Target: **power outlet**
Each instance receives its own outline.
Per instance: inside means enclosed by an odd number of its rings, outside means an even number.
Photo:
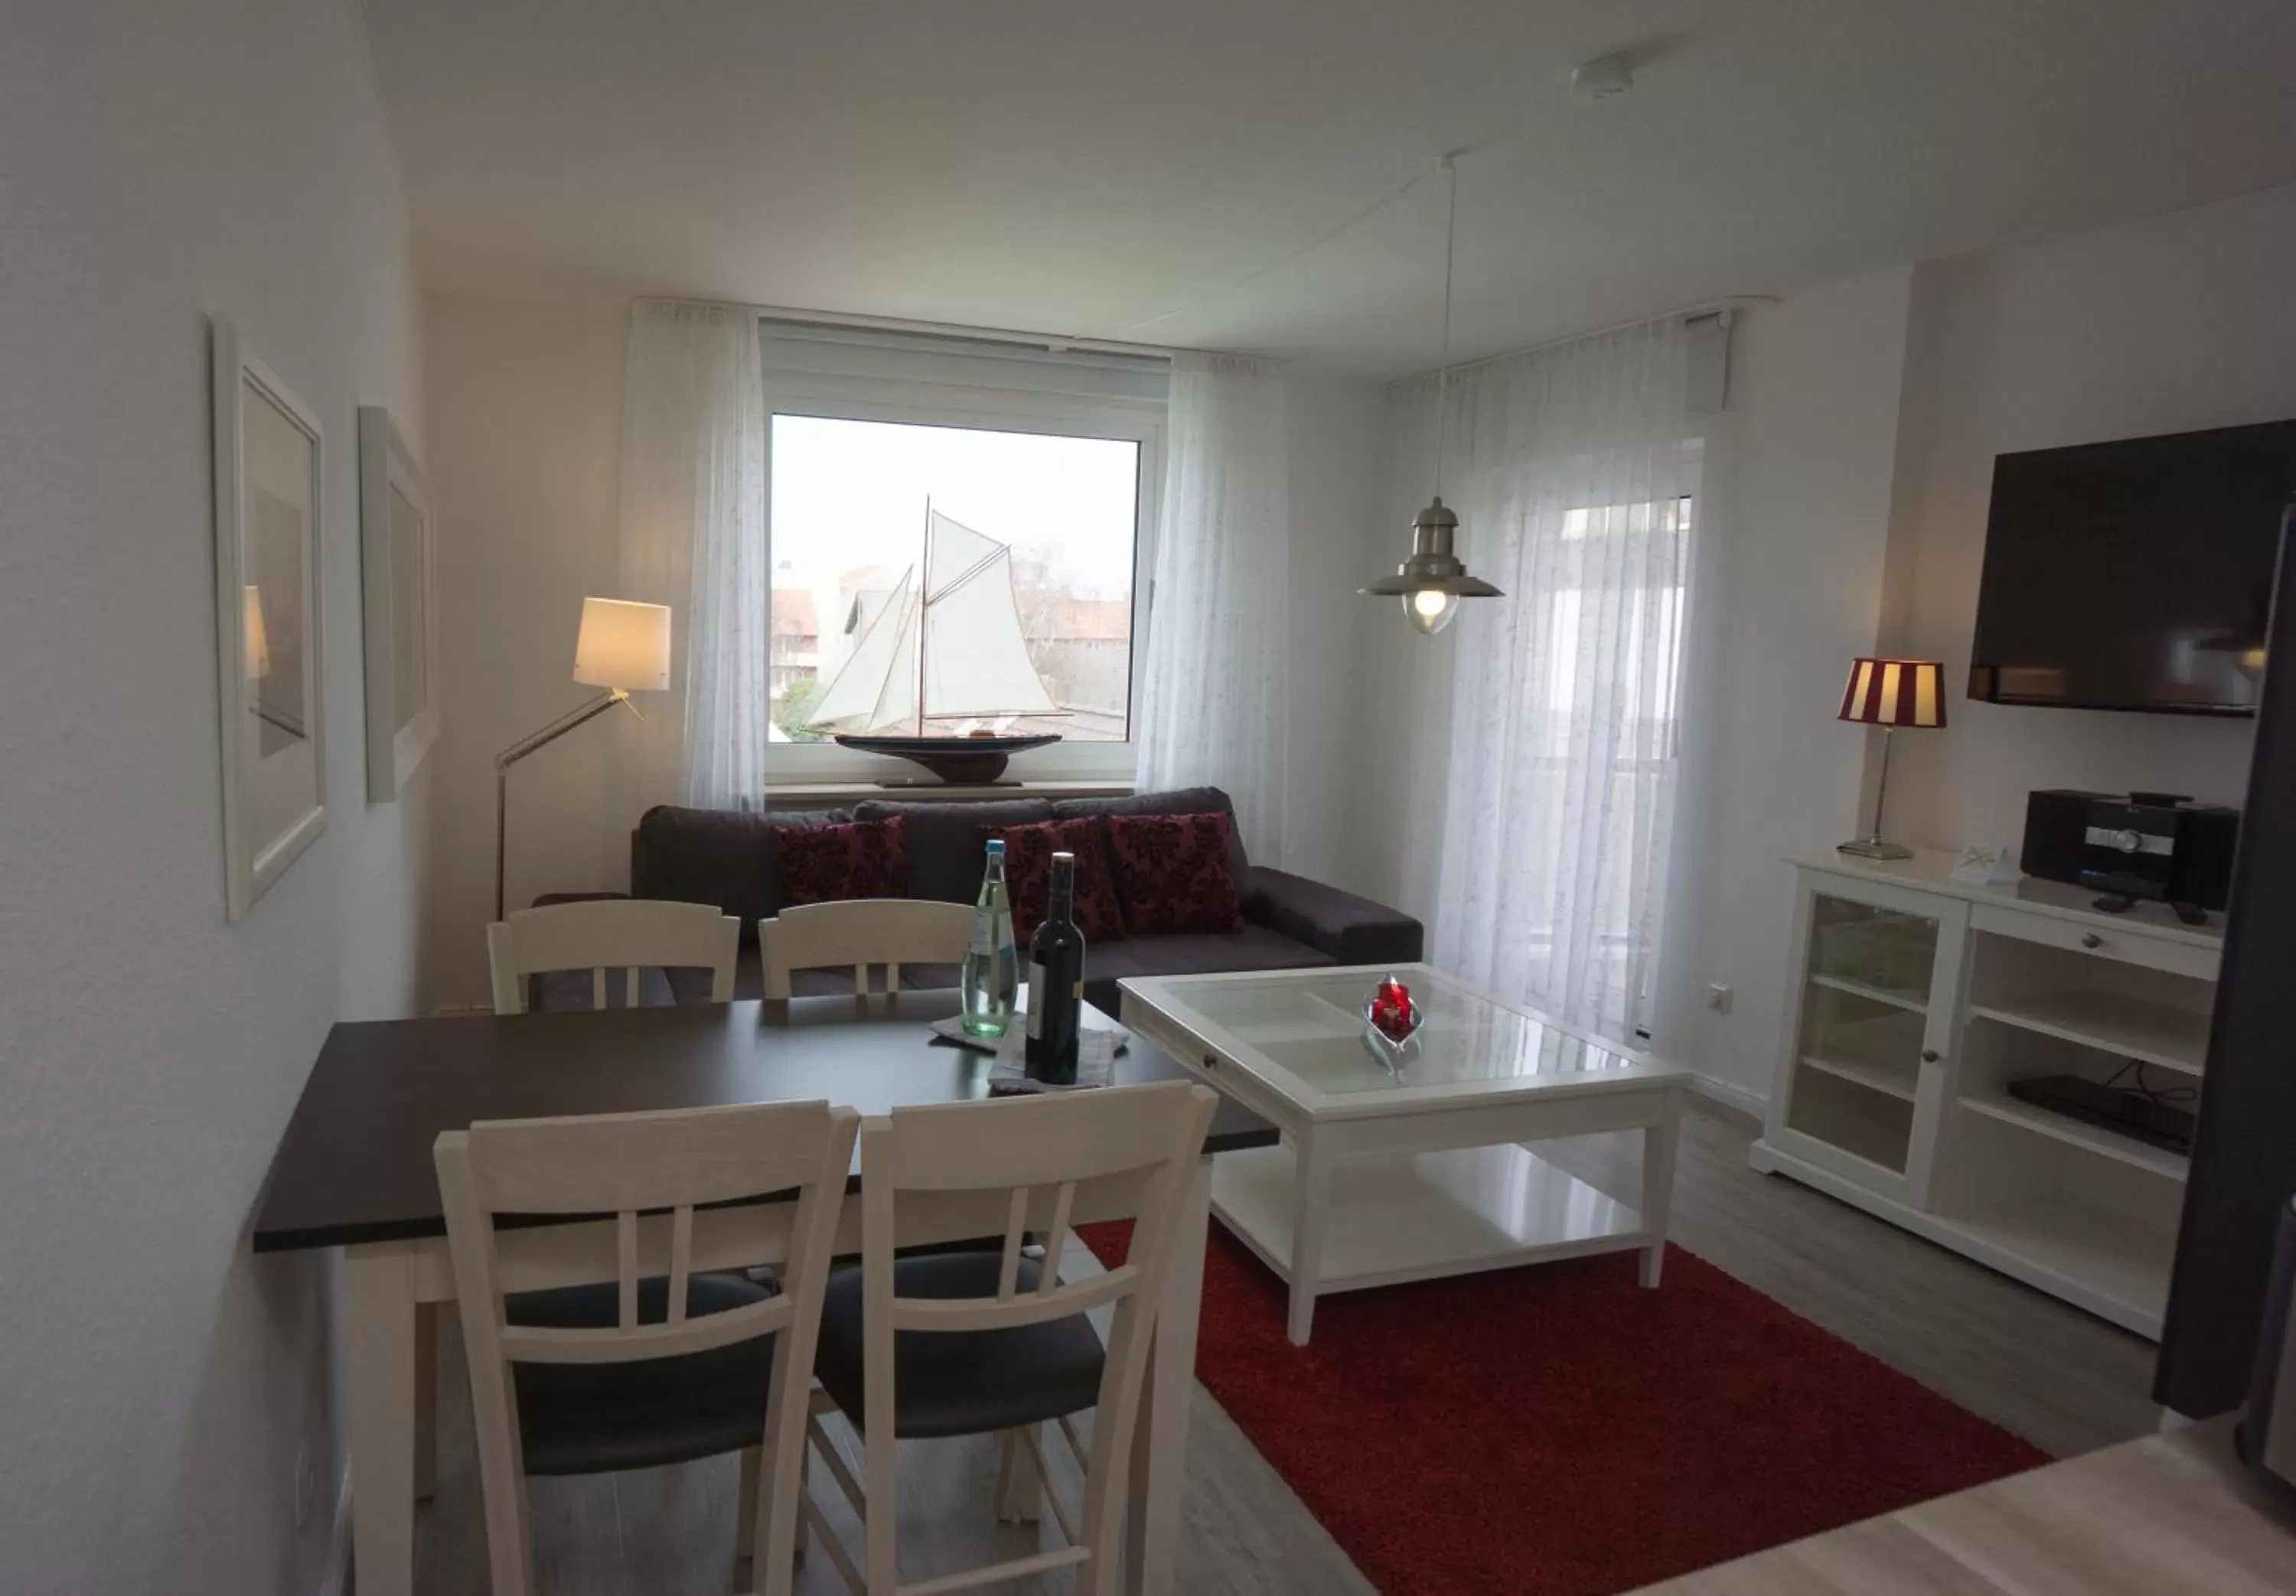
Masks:
[[[299,1445],[294,1467],[293,1487],[294,1524],[299,1530],[307,1526],[316,1505],[316,1472],[311,1464],[309,1443],[306,1441]]]
[[[1707,989],[1706,1006],[1719,1014],[1727,1015],[1732,1012],[1734,1003],[1734,990],[1729,984],[1711,983]]]

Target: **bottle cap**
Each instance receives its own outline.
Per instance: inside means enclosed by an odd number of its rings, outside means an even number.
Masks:
[[[1005,850],[1005,845],[1003,839],[990,839],[986,845],[988,853],[991,855],[1002,855]]]
[[[1052,859],[1054,863],[1064,862],[1073,864],[1074,855],[1072,852],[1063,851],[1055,851],[1052,855]]]

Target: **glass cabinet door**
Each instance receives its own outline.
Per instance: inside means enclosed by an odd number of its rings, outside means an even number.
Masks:
[[[1907,1170],[1940,932],[1936,918],[1819,891],[1814,894],[1785,1125],[1793,1131],[1901,1175]]]

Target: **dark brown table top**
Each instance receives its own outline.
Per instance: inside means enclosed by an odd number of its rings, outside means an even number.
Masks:
[[[253,1231],[253,1250],[265,1252],[444,1235],[431,1147],[439,1133],[479,1121],[823,1098],[875,1116],[900,1107],[985,1097],[990,1060],[973,1052],[930,1044],[929,1022],[956,1011],[954,991],[920,991],[858,1003],[849,996],[584,1012],[338,1023],[330,1033],[274,1159]],[[1267,1122],[1223,1097],[1206,1143],[1210,1152],[1271,1144],[1278,1134]],[[1145,1039],[1136,1037],[1114,1066],[1118,1084],[1187,1077],[1180,1065]]]

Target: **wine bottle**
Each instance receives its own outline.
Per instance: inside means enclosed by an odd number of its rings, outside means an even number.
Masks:
[[[1004,843],[998,838],[987,842],[987,864],[961,974],[962,1026],[967,1035],[985,1039],[1003,1038],[1008,1029],[1015,1004],[1017,962],[1013,924],[1004,872]]]
[[[1053,855],[1047,913],[1031,939],[1024,1065],[1027,1076],[1050,1084],[1073,1084],[1077,1076],[1086,943],[1073,919],[1074,855],[1059,851]]]

